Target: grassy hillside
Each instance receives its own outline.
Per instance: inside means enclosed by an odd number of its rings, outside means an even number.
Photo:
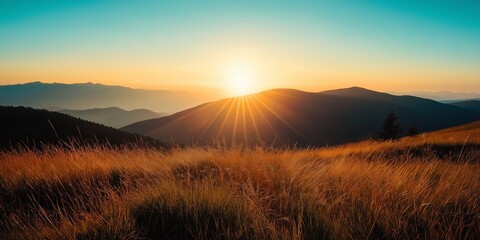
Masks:
[[[164,152],[142,149],[111,150],[107,148],[89,148],[70,151],[55,149],[41,153],[32,151],[0,153],[0,239],[7,239],[283,239],[425,239],[477,239],[480,234],[480,121],[468,125],[390,142],[364,142],[332,148],[299,150],[292,149],[276,150],[260,147],[253,149],[229,148],[190,148]]]

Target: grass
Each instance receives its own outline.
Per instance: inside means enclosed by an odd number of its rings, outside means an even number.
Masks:
[[[480,127],[475,125],[407,138],[392,142],[378,142],[370,141],[322,149],[274,149],[259,147],[251,149],[231,148],[187,148],[163,152],[141,148],[117,150],[101,147],[66,149],[51,148],[40,152],[26,150],[0,153],[0,239],[409,239],[479,239],[480,232]]]
[[[157,185],[142,193],[133,201],[131,209],[133,218],[139,227],[145,227],[148,238],[186,239],[193,238],[210,239],[214,238],[219,239],[232,238],[251,238],[254,236],[252,226],[252,213],[249,208],[247,203],[241,199],[236,197],[225,187],[215,186],[210,183],[187,186],[180,184],[175,184],[169,183],[167,184]]]

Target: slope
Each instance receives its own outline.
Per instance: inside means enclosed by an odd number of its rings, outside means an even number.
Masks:
[[[122,128],[126,131],[138,133],[157,138],[164,141],[188,144],[209,144],[221,142],[226,144],[239,143],[260,143],[278,145],[321,146],[351,142],[375,136],[386,114],[392,109],[400,116],[400,124],[405,128],[414,123],[422,131],[431,131],[470,122],[479,119],[478,114],[453,106],[440,103],[435,101],[409,96],[400,97],[359,88],[352,88],[318,93],[312,93],[289,89],[276,89],[242,97],[225,99],[209,103],[166,117],[139,122]]]
[[[0,106],[0,145],[0,149],[22,146],[41,148],[45,144],[61,145],[68,144],[74,141],[78,144],[82,145],[99,144],[108,144],[114,146],[120,146],[132,144],[136,144],[156,147],[160,147],[164,145],[158,141],[150,138],[120,131],[110,127],[72,117],[65,114],[23,107],[10,107]]]
[[[465,101],[453,102],[449,104],[456,106],[466,109],[476,112],[480,114],[480,100],[467,100]]]

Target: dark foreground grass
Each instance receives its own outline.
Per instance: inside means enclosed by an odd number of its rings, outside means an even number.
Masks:
[[[255,235],[253,231],[253,215],[248,208],[247,203],[240,198],[236,197],[226,188],[219,187],[206,184],[187,186],[175,184],[162,184],[145,191],[133,201],[132,208],[132,216],[139,228],[144,228],[147,238],[153,239],[240,239],[253,238]]]
[[[164,152],[139,148],[135,149],[116,150],[105,148],[67,149],[53,149],[41,152],[28,151],[0,153],[0,239],[479,239],[480,232],[480,148],[476,147],[480,138],[461,138],[457,134],[455,138],[438,138],[421,136],[395,142],[368,142],[328,149],[289,150],[220,148],[212,149],[190,148]],[[421,147],[448,143],[448,154]]]

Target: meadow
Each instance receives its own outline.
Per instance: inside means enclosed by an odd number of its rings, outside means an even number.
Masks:
[[[480,125],[479,122],[462,127],[385,142],[371,141],[314,149],[278,149],[266,147],[219,147],[211,148],[191,147],[162,151],[145,148],[119,149],[99,146],[83,148],[48,148],[42,151],[24,149],[0,153],[0,239],[478,239],[480,234]]]

